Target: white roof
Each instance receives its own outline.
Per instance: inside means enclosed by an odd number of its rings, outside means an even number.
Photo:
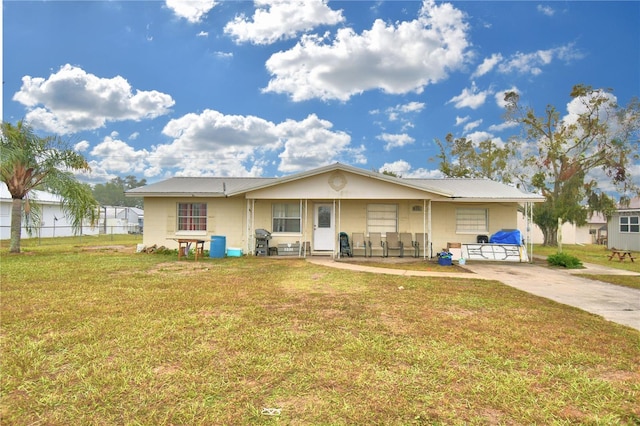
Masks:
[[[234,193],[242,193],[252,189],[265,183],[274,181],[277,178],[248,178],[226,177],[174,177],[166,180],[144,186],[131,189],[125,192],[126,195],[133,196],[183,196],[186,194],[202,197],[224,197]]]
[[[41,204],[58,204],[62,201],[62,197],[54,194],[43,191],[37,190],[33,190],[29,192],[29,198]],[[0,199],[4,201],[11,201],[12,197],[5,183],[0,181]]]
[[[467,178],[447,178],[445,179],[407,179],[407,181],[413,181],[416,186],[423,186],[426,188],[436,187],[445,192],[449,193],[451,198],[459,198],[467,200],[472,199],[511,199],[530,198],[543,200],[543,197],[535,194],[525,192],[516,187],[487,179]]]
[[[126,194],[130,196],[157,197],[176,197],[188,195],[198,197],[225,197],[241,195],[251,191],[302,179],[337,170],[369,177],[379,180],[424,191],[433,194],[437,194],[450,200],[479,201],[505,201],[524,202],[528,201],[539,202],[544,200],[543,196],[524,192],[515,187],[486,179],[422,179],[400,178],[337,163],[296,174],[278,178],[246,178],[224,177],[175,177],[156,183],[128,190]]]

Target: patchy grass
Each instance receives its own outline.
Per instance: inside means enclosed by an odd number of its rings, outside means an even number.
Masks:
[[[8,255],[6,248],[0,250],[1,264],[0,423],[4,425],[45,424],[259,424],[389,424],[637,424],[640,420],[639,332],[581,311],[518,291],[497,282],[380,275],[326,268],[295,259],[236,258],[177,261],[173,255],[135,254],[129,247],[102,249],[74,245],[27,249],[24,255]],[[279,408],[279,416],[262,415],[263,408]]]
[[[575,274],[581,277],[605,282],[618,285],[639,289],[640,291],[640,277],[636,276],[612,275],[605,275],[583,274]]]

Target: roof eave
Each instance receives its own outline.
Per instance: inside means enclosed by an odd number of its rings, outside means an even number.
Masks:
[[[545,202],[544,198],[533,198],[527,197],[521,198],[505,197],[507,198],[484,197],[454,197],[441,201],[464,202],[497,202],[514,203],[531,202],[536,203]]]
[[[166,192],[160,193],[152,192],[137,192],[133,193],[125,192],[125,197],[169,197],[192,198],[223,198],[228,195],[221,193],[197,193],[175,192]]]

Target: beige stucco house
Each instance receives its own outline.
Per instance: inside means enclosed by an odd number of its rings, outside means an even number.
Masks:
[[[304,172],[279,178],[177,177],[127,191],[128,196],[142,196],[144,200],[145,219],[144,244],[177,247],[177,238],[195,238],[207,241],[213,236],[225,236],[227,247],[241,248],[244,254],[254,254],[256,241],[255,230],[264,229],[271,233],[270,247],[297,246],[307,247],[310,251],[300,250],[297,255],[339,255],[339,234],[344,232],[351,236],[355,233],[382,233],[383,240],[387,232],[411,233],[414,237],[424,239],[419,245],[432,248],[419,254],[430,257],[450,243],[476,243],[478,235],[490,235],[502,229],[516,229],[518,225],[518,210],[530,211],[532,203],[544,201],[542,197],[496,182],[484,179],[420,179],[398,178],[337,163]]]

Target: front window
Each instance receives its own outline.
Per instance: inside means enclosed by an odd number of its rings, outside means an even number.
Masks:
[[[207,203],[178,203],[178,231],[207,231]]]
[[[388,232],[397,232],[398,214],[398,208],[397,204],[367,204],[367,233],[378,232],[385,234]]]
[[[619,218],[620,230],[621,233],[640,233],[640,216],[622,216]]]
[[[294,233],[299,233],[301,230],[301,214],[300,203],[278,203],[273,205],[273,232]]]
[[[488,232],[488,209],[476,208],[458,208],[456,211],[456,233],[467,233]]]

